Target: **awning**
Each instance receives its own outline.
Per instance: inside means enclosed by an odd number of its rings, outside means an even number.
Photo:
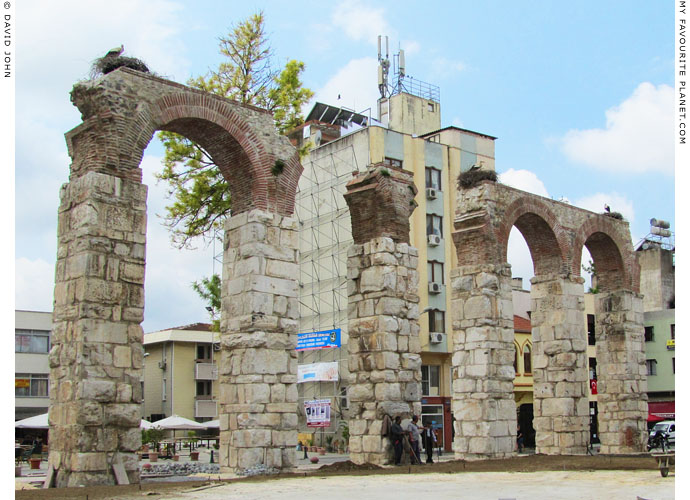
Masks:
[[[656,422],[666,420],[671,420],[675,419],[675,401],[664,401],[660,402],[648,402],[648,422]]]

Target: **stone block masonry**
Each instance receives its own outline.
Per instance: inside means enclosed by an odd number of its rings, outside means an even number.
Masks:
[[[240,472],[260,464],[281,469],[294,467],[294,449],[297,443],[297,372],[298,284],[298,236],[296,219],[256,209],[231,217],[226,221],[222,288],[221,353],[219,368],[220,396],[220,465],[225,471]]]
[[[391,463],[393,457],[390,440],[382,435],[383,416],[408,418],[421,413],[421,347],[419,339],[418,250],[409,245],[409,218],[416,205],[413,199],[417,191],[412,182],[412,174],[401,169],[373,166],[349,182],[345,196],[350,210],[355,245],[348,252],[347,274],[348,278],[348,342],[350,382],[348,392],[350,417],[349,424],[349,444],[351,461],[358,464],[368,463],[381,464]]]
[[[453,445],[456,459],[472,460],[492,458],[506,458],[514,455],[516,434],[516,408],[513,390],[514,368],[514,336],[510,265],[500,266],[485,264],[462,266],[451,271],[451,296],[453,343],[452,400],[453,415],[455,419],[455,437]]]
[[[646,451],[647,434],[646,425],[648,412],[643,319],[643,301],[641,295],[631,292],[620,291],[596,294],[595,298],[598,393],[598,427],[602,453],[614,454],[621,453],[633,453]]]
[[[536,432],[536,453],[559,455],[586,454],[589,441],[589,420],[587,339],[583,320],[584,302],[583,278],[566,278],[555,276],[540,276],[532,279],[531,297],[532,345],[532,368],[534,380],[534,428]]]
[[[143,355],[141,323],[144,309],[144,280],[147,188],[141,184],[102,173],[89,172],[62,187],[58,219],[58,253],[53,320],[52,346],[49,357],[51,407],[48,415],[51,427],[49,465],[56,470],[56,486],[114,484],[113,461],[123,464],[130,482],[139,482],[137,451],[141,444],[140,426],[142,393],[141,386]]]
[[[382,435],[382,422],[385,415],[407,418],[421,413],[421,348],[419,337],[417,250],[405,243],[395,244],[392,239],[381,237],[351,248],[348,254],[349,298],[348,342],[350,382],[348,391],[350,418],[350,458],[355,463],[389,464],[392,456],[390,440]]]

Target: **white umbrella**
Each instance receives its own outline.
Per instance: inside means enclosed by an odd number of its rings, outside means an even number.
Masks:
[[[150,422],[144,419],[141,420],[140,428],[147,430],[153,427],[153,424]]]
[[[48,418],[48,413],[46,413],[31,417],[21,420],[15,422],[15,428],[23,428],[44,429],[49,429]]]
[[[209,429],[219,429],[219,419],[214,419],[216,420],[213,420],[205,422],[206,427]]]
[[[206,425],[197,422],[177,415],[173,415],[166,418],[152,423],[152,426],[155,427],[167,430],[198,430],[207,429]]]

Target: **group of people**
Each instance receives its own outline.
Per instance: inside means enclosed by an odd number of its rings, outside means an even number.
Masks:
[[[404,447],[404,440],[407,439],[411,452],[411,464],[421,464],[420,443],[423,445],[427,456],[426,463],[433,463],[433,450],[437,442],[437,437],[431,424],[424,426],[418,425],[419,417],[414,415],[410,423],[403,429],[400,416],[396,416],[390,430],[390,436],[393,444],[395,457],[395,464],[400,466]]]

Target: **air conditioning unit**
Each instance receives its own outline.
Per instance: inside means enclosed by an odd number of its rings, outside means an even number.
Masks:
[[[167,366],[167,362],[165,360],[163,361],[159,361],[158,363],[158,367],[163,370],[165,370]]]
[[[431,333],[430,334],[430,342],[433,344],[438,344],[443,342],[444,338],[444,334],[442,333],[433,332]]]
[[[441,289],[441,285],[439,283],[431,282],[429,283],[428,284],[428,292],[434,294],[440,293]]]
[[[427,188],[426,191],[426,195],[427,199],[432,199],[432,200],[437,198],[437,190],[434,188]]]
[[[440,245],[441,241],[441,239],[440,235],[433,234],[429,234],[431,235],[428,235],[428,244],[431,246],[436,246]]]

